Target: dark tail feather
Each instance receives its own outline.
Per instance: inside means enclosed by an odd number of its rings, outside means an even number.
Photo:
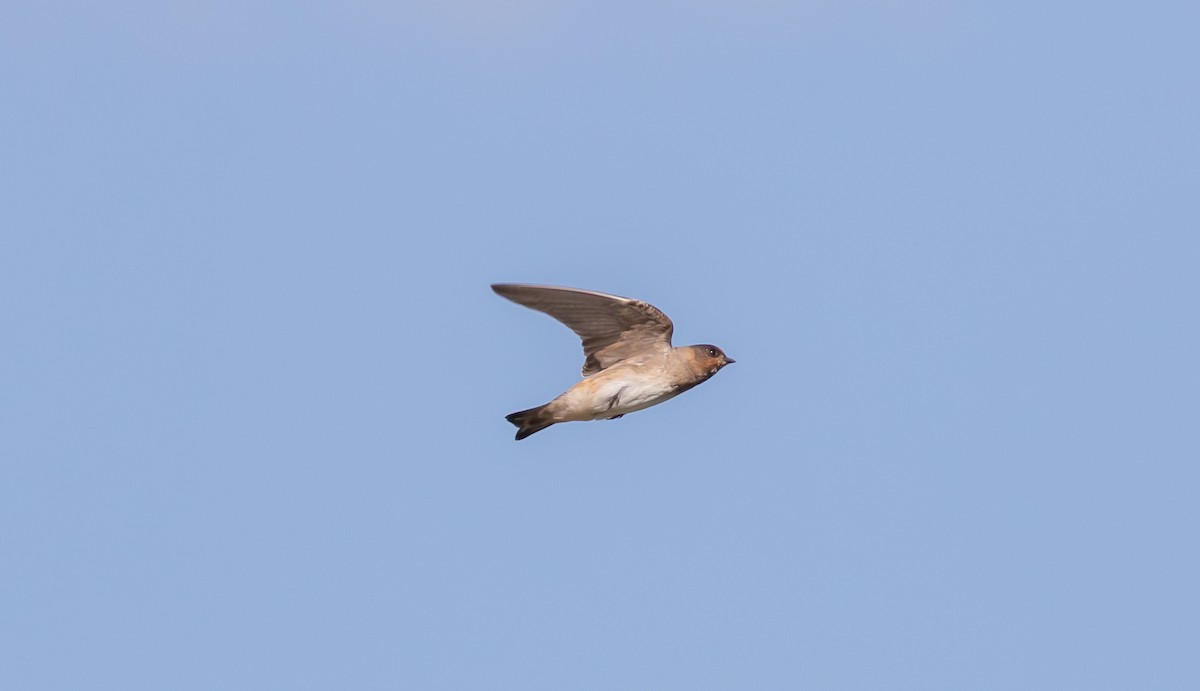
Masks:
[[[515,439],[521,440],[556,423],[551,418],[545,410],[545,405],[534,408],[506,415],[506,420],[518,427]]]

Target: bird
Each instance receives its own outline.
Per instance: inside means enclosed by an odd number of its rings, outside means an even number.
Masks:
[[[676,347],[672,345],[673,323],[661,310],[641,300],[576,288],[529,284],[496,283],[490,286],[495,293],[525,307],[548,314],[575,332],[581,339],[585,357],[581,372],[583,379],[546,404],[506,415],[506,420],[518,428],[514,439],[522,440],[537,432],[562,422],[612,419],[662,403],[706,381],[727,365],[736,362],[715,345],[705,344]]]

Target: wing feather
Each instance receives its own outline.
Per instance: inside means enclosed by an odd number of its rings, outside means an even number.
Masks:
[[[592,291],[562,287],[524,284],[493,284],[492,289],[499,295],[524,306],[548,314],[564,324],[581,338],[585,356],[582,373],[586,378],[631,356],[663,345],[670,346],[673,333],[673,323],[663,312],[643,301]]]

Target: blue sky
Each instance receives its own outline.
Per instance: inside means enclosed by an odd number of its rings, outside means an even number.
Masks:
[[[1200,685],[1200,507],[1200,326],[1200,91],[1194,2],[663,2],[584,4],[547,1],[351,2],[22,3],[1,8],[0,338],[0,687],[16,689],[1193,689]],[[716,342],[739,362],[685,396],[618,421],[561,425],[516,444],[504,414],[545,402],[576,380],[582,353],[564,326],[492,295],[495,280],[562,284],[644,298],[675,319],[677,343]]]

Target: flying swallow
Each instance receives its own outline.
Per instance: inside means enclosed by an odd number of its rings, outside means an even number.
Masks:
[[[492,289],[501,296],[526,307],[546,313],[564,324],[581,338],[585,357],[582,373],[584,379],[545,405],[507,415],[506,419],[517,427],[516,439],[521,440],[556,423],[616,418],[663,402],[704,382],[728,364],[736,362],[714,345],[672,346],[673,323],[662,311],[643,301],[581,289],[523,284],[492,284]]]

